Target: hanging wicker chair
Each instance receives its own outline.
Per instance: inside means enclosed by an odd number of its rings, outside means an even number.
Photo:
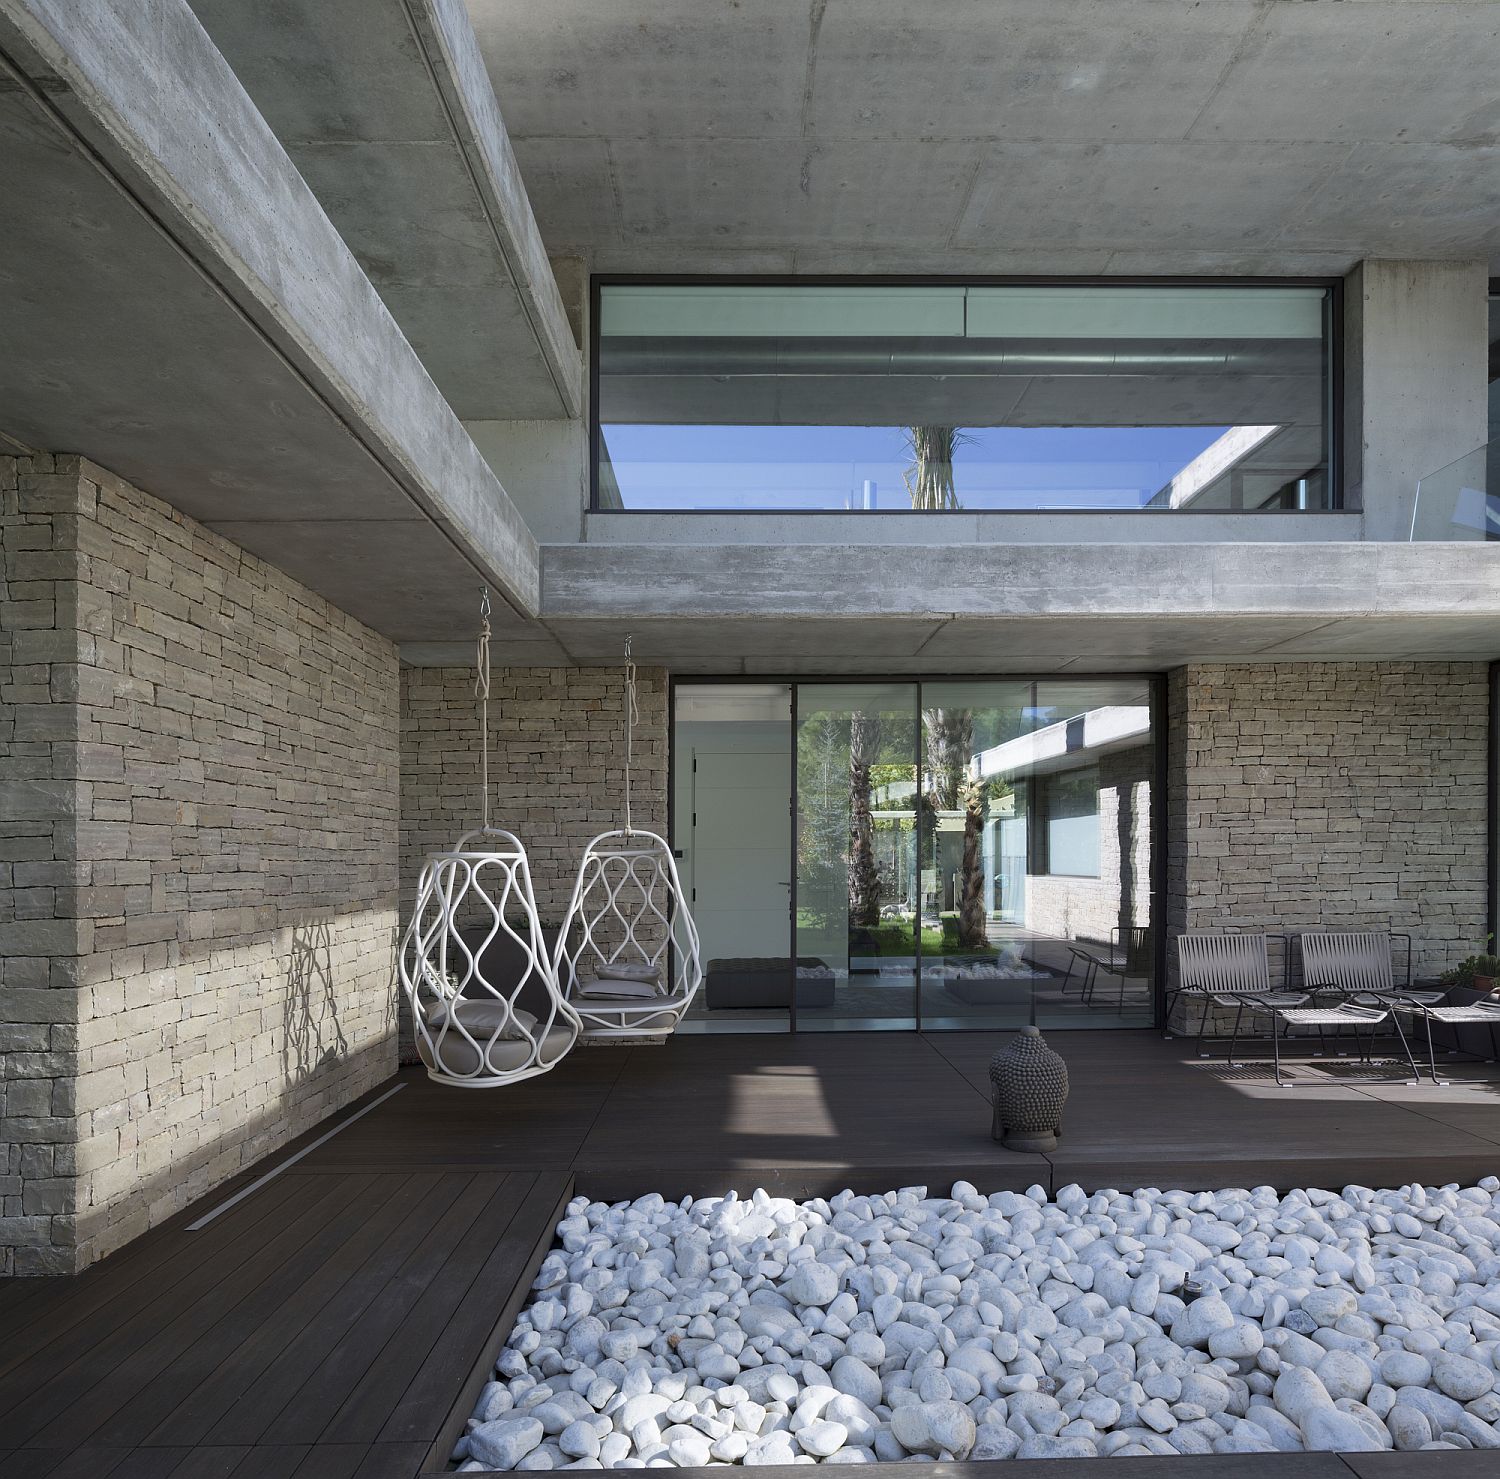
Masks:
[[[697,929],[684,900],[674,857],[666,841],[655,833],[623,829],[603,833],[588,844],[582,859],[569,908],[557,943],[556,964],[559,986],[588,1041],[669,1036],[693,1002],[703,978]]]
[[[634,728],[639,719],[633,637],[625,637],[625,682],[624,827],[595,836],[585,849],[553,959],[560,988],[582,1025],[582,1036],[590,1042],[622,1038],[663,1038],[674,1031],[695,997],[703,979],[698,933],[684,897],[672,850],[662,836],[633,828],[631,801]]]
[[[420,873],[412,915],[401,944],[398,972],[410,1006],[416,1050],[434,1082],[469,1088],[502,1087],[549,1071],[575,1046],[582,1024],[559,990],[555,965],[540,923],[526,851],[514,833],[489,825],[488,732],[490,609],[487,593],[482,593],[475,693],[479,703],[481,826],[464,833],[450,850],[429,854]]]
[[[420,875],[416,903],[401,949],[400,975],[410,1003],[417,1051],[434,1081],[461,1087],[492,1089],[549,1071],[576,1044],[582,1024],[560,991],[537,912],[526,852],[514,834],[487,826],[464,834],[450,851],[429,855]]]

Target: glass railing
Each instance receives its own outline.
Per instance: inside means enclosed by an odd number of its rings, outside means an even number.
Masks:
[[[1500,539],[1500,439],[1489,443],[1419,480],[1409,535],[1412,541],[1476,541]]]

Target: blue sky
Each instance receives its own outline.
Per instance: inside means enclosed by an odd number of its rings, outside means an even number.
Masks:
[[[877,509],[910,508],[901,474],[908,464],[904,428],[828,426],[734,426],[605,424],[602,436],[627,508],[832,509],[859,506],[865,480],[874,482]],[[1136,508],[1229,428],[1217,427],[988,427],[965,432],[972,440],[955,454],[955,482],[963,508]]]

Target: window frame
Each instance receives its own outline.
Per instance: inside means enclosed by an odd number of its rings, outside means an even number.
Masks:
[[[1325,460],[1328,469],[1329,507],[1297,512],[1298,517],[1348,512],[1344,479],[1344,278],[1335,276],[1089,275],[1036,276],[1032,275],[664,274],[596,274],[589,281],[587,442],[589,464],[588,513],[632,516],[788,518],[821,517],[970,517],[1133,517],[1145,510],[1063,509],[978,510],[974,509],[882,509],[851,511],[832,509],[778,509],[774,510],[618,508],[600,506],[599,494],[601,435],[599,416],[600,312],[602,289],[615,286],[718,287],[1087,287],[1316,288],[1324,291],[1325,382],[1323,395]],[[1262,510],[1172,509],[1173,516],[1258,516]]]

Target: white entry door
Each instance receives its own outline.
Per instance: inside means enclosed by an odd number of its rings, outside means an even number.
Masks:
[[[786,957],[790,948],[790,756],[782,752],[714,752],[694,749],[692,855],[693,912],[700,936],[703,958]]]

